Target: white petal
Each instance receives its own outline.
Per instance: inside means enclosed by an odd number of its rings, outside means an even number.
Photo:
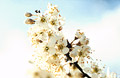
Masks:
[[[92,74],[92,78],[98,78],[98,75],[96,74]]]
[[[80,33],[77,31],[75,35],[77,35],[75,36],[79,38],[80,37]]]
[[[76,62],[78,59],[79,58],[72,58],[72,63]]]
[[[100,77],[104,78],[106,75],[106,73],[102,72],[100,73]]]
[[[59,38],[57,43],[60,44],[62,43],[62,40],[60,39]]]
[[[50,54],[53,55],[56,53],[56,49],[54,48],[50,48],[49,51]]]
[[[53,38],[50,38],[48,45],[48,46],[52,47],[50,46],[54,46],[56,41],[55,38],[51,37]]]
[[[66,46],[65,49],[64,47],[62,51],[64,55],[65,54],[69,52],[69,50]]]
[[[79,46],[75,46],[75,50],[76,48],[78,52],[78,50],[81,51],[82,49],[83,48]]]
[[[67,46],[67,40],[66,39],[64,40],[63,41],[64,46]]]
[[[90,73],[91,69],[89,67],[85,67],[87,68],[84,68],[84,70],[86,73]]]
[[[57,26],[53,26],[56,31],[58,28]]]
[[[71,57],[76,57],[78,53],[76,52],[78,51],[71,51],[70,54]]]

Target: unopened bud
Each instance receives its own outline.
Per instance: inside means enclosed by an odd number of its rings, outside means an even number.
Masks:
[[[32,19],[28,19],[24,22],[27,24],[35,24],[35,21]]]
[[[31,17],[33,15],[30,13],[25,13],[26,18],[27,17]]]

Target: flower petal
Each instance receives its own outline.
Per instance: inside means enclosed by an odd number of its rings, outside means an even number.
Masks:
[[[64,40],[63,41],[64,46],[67,46],[67,40],[66,39]]]
[[[53,55],[56,53],[56,49],[54,48],[50,48],[49,51],[50,54]]]
[[[90,73],[91,69],[89,67],[85,67],[87,68],[84,68],[84,70],[86,73]]]
[[[98,78],[98,75],[96,74],[92,74],[92,78]]]
[[[69,52],[69,48],[65,47],[65,49],[64,47],[62,51],[63,53],[64,54],[65,54]]]

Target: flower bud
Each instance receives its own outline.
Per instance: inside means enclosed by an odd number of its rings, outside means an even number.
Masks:
[[[35,24],[35,21],[32,19],[27,19],[25,22],[25,24]]]
[[[26,18],[27,17],[31,17],[33,15],[30,13],[25,13]]]

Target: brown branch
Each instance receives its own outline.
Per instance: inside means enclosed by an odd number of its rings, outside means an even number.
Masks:
[[[74,64],[74,66],[75,66],[82,72],[83,76],[83,77],[92,78],[87,74],[83,71],[83,70],[78,64],[78,62],[75,62],[70,64]],[[68,60],[72,61],[72,59],[69,54],[69,52],[66,54],[65,54],[67,58],[66,61],[70,61]],[[72,46],[67,39],[68,46],[67,44],[68,49],[69,48],[72,48]]]
[[[78,64],[77,62],[72,63],[82,72],[84,78],[85,77],[92,78],[87,74],[83,71],[83,70]]]

